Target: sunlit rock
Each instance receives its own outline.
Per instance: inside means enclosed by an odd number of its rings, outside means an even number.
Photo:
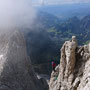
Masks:
[[[59,70],[56,72],[52,72],[50,81],[49,86],[50,90],[90,90],[90,44],[88,45],[81,46],[79,47],[77,43],[76,37],[74,36],[72,36],[72,40],[68,41],[66,41],[63,45],[61,49],[61,57],[60,61]],[[54,74],[59,73],[56,75]],[[54,78],[58,77],[57,78],[57,79]]]

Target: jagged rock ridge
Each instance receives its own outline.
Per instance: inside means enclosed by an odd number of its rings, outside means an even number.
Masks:
[[[58,67],[57,65],[56,72],[52,72],[50,81],[49,86],[50,90],[90,90],[90,43],[89,45],[79,46],[78,47],[77,41],[75,36],[73,36],[71,41],[66,41],[62,47],[61,50],[61,55],[60,64]]]
[[[4,35],[0,36],[0,90],[46,90],[48,89],[44,89],[43,85],[42,84],[38,78],[37,78],[35,73],[32,67],[30,60],[27,55],[26,48],[26,46],[25,41],[23,35],[18,31],[16,31],[12,33],[7,34],[9,35]]]

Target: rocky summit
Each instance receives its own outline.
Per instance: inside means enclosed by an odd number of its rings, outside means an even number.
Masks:
[[[0,90],[47,90],[47,87],[44,88],[43,84],[41,84],[45,81],[42,80],[42,83],[37,77],[34,71],[30,61],[29,57],[27,56],[26,47],[25,41],[23,35],[18,31],[14,31],[16,32],[1,35],[0,38]]]
[[[56,69],[55,73],[54,71],[52,72],[50,81],[49,86],[50,90],[90,90],[90,43],[87,45],[82,46],[78,46],[78,44],[75,36],[72,36],[72,40],[68,41],[66,41],[63,45],[61,49],[61,53],[60,66],[59,64],[56,68]]]
[[[14,31],[14,32],[6,34],[0,35],[0,90],[90,90],[90,43],[87,45],[82,46],[78,46],[78,44],[75,36],[72,36],[72,38],[70,41],[66,41],[63,45],[61,49],[61,55],[60,64],[55,68],[55,72],[54,70],[51,75],[50,82],[45,80],[46,79],[43,79],[48,77],[44,75],[37,75],[34,71],[30,58],[28,56],[26,49],[26,43],[23,36],[20,31]],[[49,88],[48,86],[49,83]],[[46,83],[48,82],[48,84]]]

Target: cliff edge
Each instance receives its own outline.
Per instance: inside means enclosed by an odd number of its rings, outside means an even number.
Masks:
[[[4,35],[4,34],[0,36],[0,90],[46,90],[48,89],[44,89],[44,87],[40,80],[37,77],[35,73],[31,64],[31,62],[27,54],[25,41],[23,36],[20,31],[15,31],[11,33],[9,33]]]
[[[49,86],[50,90],[90,90],[90,43],[87,45],[82,46],[78,46],[78,44],[75,36],[72,36],[72,40],[68,41],[65,42],[61,49],[61,53],[60,66],[59,64],[56,68],[56,72],[52,72],[50,81]]]

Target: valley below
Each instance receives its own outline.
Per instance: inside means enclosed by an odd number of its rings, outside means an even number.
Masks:
[[[56,17],[50,14],[45,13],[41,12],[37,14],[40,14],[36,16],[38,17],[36,20],[34,24],[33,24],[31,29],[28,29],[28,33],[23,34],[25,35],[25,39],[26,39],[28,55],[30,56],[32,63],[35,68],[35,71],[41,74],[45,74],[50,75],[51,73],[51,62],[54,61],[55,61],[58,66],[59,63],[60,56],[59,52],[60,54],[60,49],[65,41],[70,40],[73,35],[77,37],[78,44],[81,45],[88,44],[90,41],[90,17],[89,15],[84,17],[84,18],[81,19],[81,20],[77,17],[76,16],[71,18],[66,21],[62,22]],[[44,68],[46,67],[47,69]]]
[[[1,12],[0,19],[0,90],[90,90],[90,3],[80,1],[82,0],[78,0],[81,2],[80,3],[75,2],[71,3],[63,4],[57,4],[52,5],[52,3],[49,5],[42,0],[39,2],[33,4],[30,0],[14,0],[16,1],[8,0],[6,1],[2,0],[4,1],[0,1],[0,14]]]

